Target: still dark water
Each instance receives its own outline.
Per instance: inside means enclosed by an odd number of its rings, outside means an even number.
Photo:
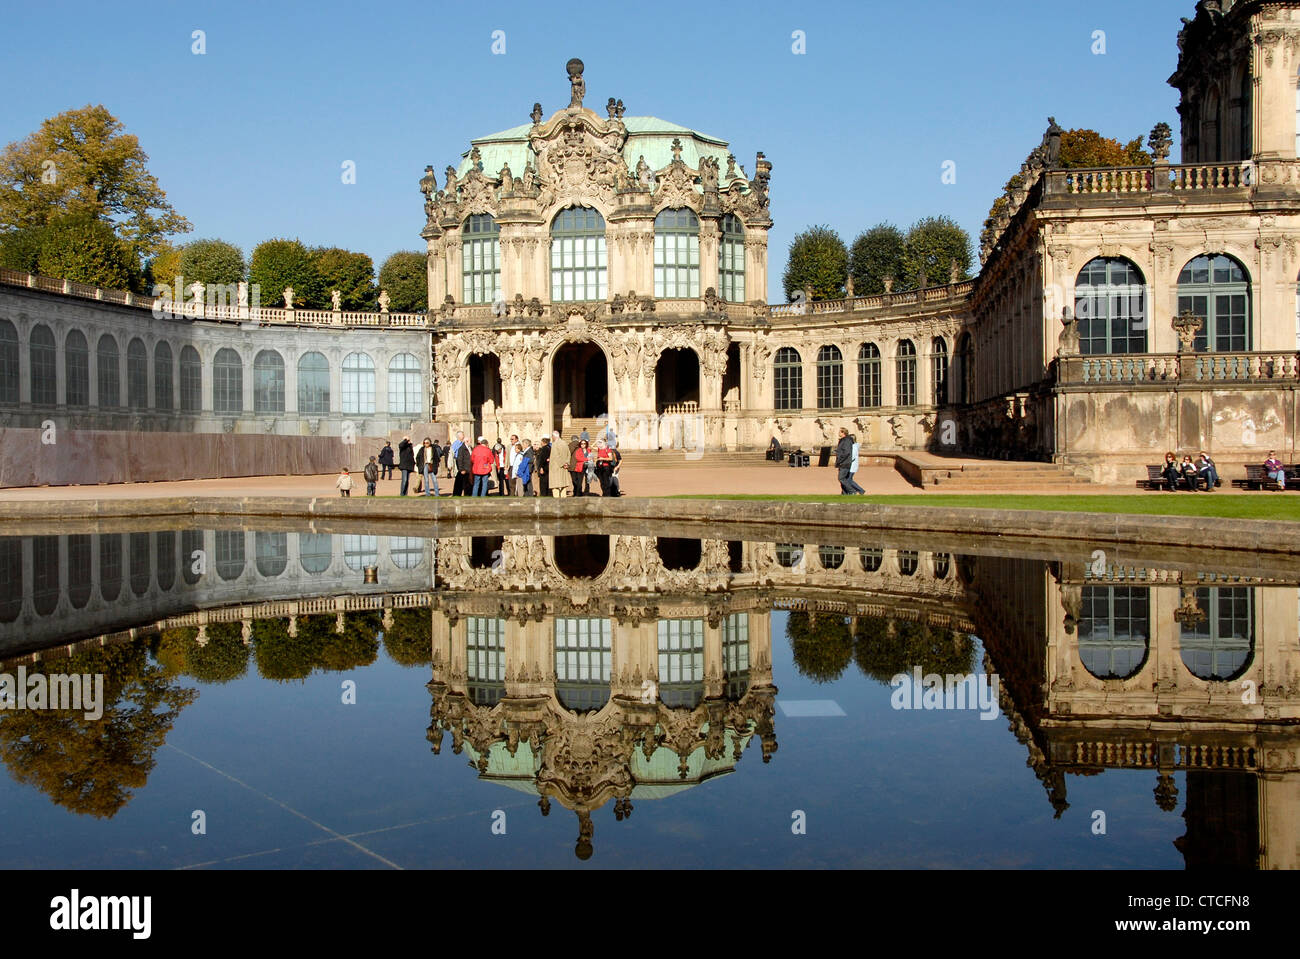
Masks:
[[[0,670],[0,734],[1,857],[10,867],[115,868],[778,867],[1295,868],[1300,814],[1300,597],[1295,579],[1198,566],[1194,556],[1148,563],[1081,548],[1056,559],[879,546],[746,542],[632,534],[409,537],[232,529],[0,537]],[[97,702],[17,701],[20,666],[26,674],[103,677]]]

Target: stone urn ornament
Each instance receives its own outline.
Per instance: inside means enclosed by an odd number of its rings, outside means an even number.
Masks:
[[[1201,332],[1204,326],[1205,319],[1198,316],[1190,310],[1185,310],[1173,319],[1172,325],[1180,343],[1180,352],[1188,352],[1192,351],[1197,337]]]

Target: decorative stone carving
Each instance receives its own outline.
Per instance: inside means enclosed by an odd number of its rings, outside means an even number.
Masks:
[[[569,105],[570,109],[582,108],[586,89],[583,77],[584,63],[578,58],[571,58],[566,65],[566,69],[571,86],[571,100]]]
[[[1196,339],[1204,327],[1205,318],[1197,316],[1190,310],[1186,310],[1172,319],[1172,325],[1180,344],[1180,352],[1191,352]]]
[[[1166,163],[1171,152],[1172,140],[1172,131],[1170,125],[1162,121],[1158,123],[1153,127],[1148,139],[1148,145],[1157,164]]]

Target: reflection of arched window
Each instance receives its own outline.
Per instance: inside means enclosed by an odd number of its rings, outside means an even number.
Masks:
[[[327,414],[330,409],[330,374],[328,361],[322,353],[312,351],[304,353],[298,360],[298,381],[297,386],[298,404],[298,412],[304,414]]]
[[[594,209],[585,207],[573,207],[562,211],[552,223],[551,267],[552,302],[563,302],[593,300],[604,301],[607,295],[607,273],[605,223],[600,213]]]
[[[279,577],[287,568],[288,556],[288,534],[283,532],[256,532],[255,537],[255,563],[259,575],[265,578]]]
[[[775,551],[777,564],[785,568],[795,568],[802,564],[804,548],[802,544],[775,544]]]
[[[417,416],[422,415],[424,406],[421,370],[419,360],[411,353],[401,353],[391,357],[388,368],[388,399],[390,415]]]
[[[0,537],[0,622],[13,622],[21,614],[23,602],[23,584],[22,539],[18,537]]]
[[[173,351],[167,342],[160,342],[155,346],[154,365],[155,395],[155,409],[161,412],[170,412],[174,407],[173,380]]]
[[[342,368],[342,412],[349,414],[373,414],[375,410],[375,366],[372,358],[366,353],[353,352],[345,357]]]
[[[654,295],[659,298],[695,298],[700,295],[699,284],[700,271],[699,256],[699,221],[693,211],[684,208],[663,210],[656,216],[654,247]]]
[[[697,569],[702,559],[702,541],[697,539],[664,537],[659,537],[656,541],[656,550],[665,569],[679,571],[688,571]]]
[[[917,402],[917,371],[916,348],[910,340],[903,340],[898,345],[896,355],[897,396],[896,406],[915,406]]]
[[[933,401],[936,406],[942,406],[948,404],[948,351],[946,341],[941,337],[934,337],[932,341],[931,353],[932,367]]]
[[[678,707],[695,708],[703,698],[704,623],[702,619],[676,619],[658,621],[658,669],[660,698],[667,707],[674,708]]]
[[[254,413],[280,413],[285,411],[285,364],[280,354],[274,350],[260,350],[254,358]]]
[[[20,351],[16,327],[9,320],[0,320],[0,403],[16,406],[19,402],[20,366]]]
[[[557,617],[554,622],[554,643],[557,699],[568,709],[579,711],[599,709],[608,700],[611,666],[611,620],[600,618],[565,618]]]
[[[1248,587],[1212,587],[1196,589],[1197,606],[1205,613],[1205,618],[1195,623],[1184,622],[1180,626],[1180,652],[1183,663],[1192,674],[1206,681],[1226,681],[1236,679],[1249,668],[1254,646],[1253,590]]]
[[[1080,352],[1085,355],[1124,354],[1147,352],[1147,326],[1145,280],[1138,268],[1128,260],[1120,258],[1096,258],[1084,266],[1076,279],[1075,310],[1080,341]]]
[[[194,585],[198,583],[206,569],[206,564],[204,560],[204,533],[200,530],[182,530],[181,535],[181,566],[183,579],[187,585]]]
[[[31,385],[31,401],[33,405],[52,406],[57,404],[57,349],[54,334],[47,325],[36,325],[31,331],[29,345]]]
[[[235,349],[223,348],[216,353],[213,365],[213,411],[218,414],[240,413],[243,409],[242,402],[242,361]]]
[[[864,343],[860,348],[858,356],[858,373],[859,405],[863,408],[877,408],[883,404],[882,389],[881,354],[875,343]]]
[[[87,406],[89,402],[89,351],[86,337],[79,330],[71,330],[65,338],[65,401],[68,406]]]
[[[71,606],[76,609],[84,608],[91,596],[93,584],[93,538],[87,534],[74,534],[67,537],[68,563],[68,593]]]
[[[722,231],[719,249],[719,295],[728,302],[743,303],[745,299],[745,260],[743,227],[739,219],[733,214],[728,214],[723,217],[721,224]]]
[[[116,534],[102,534],[99,539],[99,573],[100,593],[103,601],[112,602],[118,598],[122,583],[122,547],[121,536]]]
[[[727,684],[727,698],[735,700],[743,697],[749,686],[750,654],[750,643],[748,629],[748,615],[744,613],[735,613],[725,617],[722,622],[722,643],[724,680]]]
[[[229,531],[219,530],[215,533],[216,570],[219,577],[227,581],[236,580],[244,571],[246,561],[244,532],[240,530]]]
[[[900,574],[904,576],[912,576],[917,570],[919,566],[919,552],[911,550],[899,550],[897,554],[897,563]]]
[[[820,347],[817,358],[817,409],[842,409],[844,404],[843,391],[843,359],[840,350],[832,345]]]
[[[39,536],[32,538],[33,556],[33,585],[32,594],[33,608],[38,615],[47,616],[54,612],[58,605],[60,594],[59,548],[59,536]]]
[[[1089,673],[1098,679],[1126,679],[1138,674],[1147,657],[1150,636],[1149,589],[1142,587],[1089,587],[1082,587],[1081,611],[1078,629],[1080,661]]]
[[[128,540],[129,558],[129,580],[131,591],[139,598],[148,591],[152,576],[151,564],[152,554],[149,533],[131,533]]]
[[[820,545],[818,549],[819,562],[824,570],[836,570],[842,567],[846,554],[845,547]]]
[[[494,706],[504,693],[505,649],[505,619],[472,616],[466,618],[467,648],[467,676],[470,699],[477,705]]]
[[[1249,275],[1238,261],[1225,255],[1195,257],[1184,267],[1178,278],[1178,312],[1188,311],[1205,321],[1195,341],[1196,351],[1243,352],[1252,349],[1251,298]]]
[[[131,410],[142,411],[149,408],[148,382],[148,359],[147,350],[142,340],[134,337],[128,344],[127,353],[127,405]]]
[[[328,570],[332,560],[332,543],[331,534],[299,534],[299,548],[300,564],[305,572],[309,574],[318,574]]]
[[[935,578],[939,580],[947,578],[950,569],[951,561],[950,553],[937,553],[932,556],[933,569]]]
[[[570,579],[593,579],[601,575],[607,567],[610,556],[610,537],[606,535],[589,535],[582,534],[570,536],[556,536],[553,541],[553,552],[555,565],[558,572]]]
[[[369,566],[376,566],[378,562],[378,536],[369,535],[345,534],[343,538],[343,551],[344,561],[348,568],[356,571],[360,571]]]
[[[181,351],[179,363],[179,381],[180,407],[183,412],[199,412],[202,407],[202,366],[200,356],[193,346],[184,346]]]
[[[389,556],[395,567],[399,569],[416,569],[422,565],[424,557],[424,540],[416,537],[389,537]]]
[[[159,589],[164,592],[170,591],[174,587],[176,570],[176,533],[172,531],[154,532],[154,545],[156,561],[156,573]]]
[[[119,352],[115,338],[107,333],[100,337],[97,346],[97,370],[98,404],[99,408],[112,408],[120,406],[120,385]]]
[[[879,548],[864,548],[859,548],[859,558],[860,564],[864,572],[878,572],[883,563],[883,550]]]
[[[462,302],[469,304],[493,303],[500,291],[500,229],[494,218],[487,214],[476,214],[467,218],[462,229]]]
[[[774,361],[774,409],[784,411],[802,410],[802,399],[802,361],[798,352],[790,347],[783,347],[776,354]]]

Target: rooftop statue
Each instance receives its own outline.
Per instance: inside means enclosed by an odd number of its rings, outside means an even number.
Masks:
[[[584,64],[580,59],[574,58],[568,61],[566,68],[571,84],[571,97],[570,108],[582,108],[586,89],[583,77]]]

